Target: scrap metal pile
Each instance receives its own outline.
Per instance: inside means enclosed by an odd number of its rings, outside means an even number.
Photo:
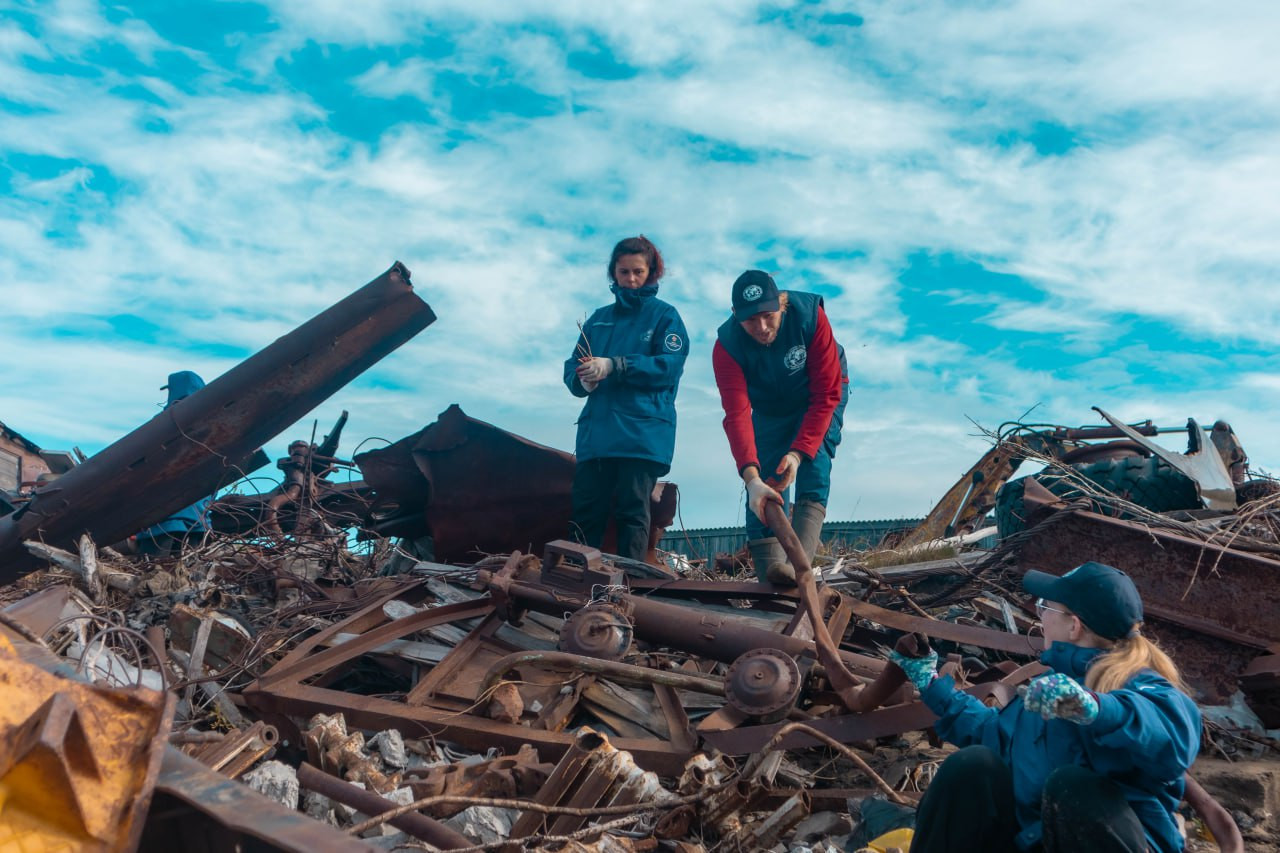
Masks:
[[[143,555],[133,534],[262,465],[257,448],[434,320],[400,265],[58,479],[9,500],[0,528],[0,652],[1,822],[8,836],[78,849],[435,850],[892,850],[943,751],[928,733],[933,717],[885,650],[916,656],[936,647],[969,693],[999,705],[1042,669],[1031,604],[1016,590],[1026,567],[1062,571],[1091,558],[1128,570],[1148,603],[1148,630],[1174,652],[1203,705],[1224,708],[1211,725],[1210,749],[1239,758],[1267,757],[1280,722],[1278,501],[1245,480],[1245,459],[1229,429],[1188,427],[1192,452],[1175,455],[1107,416],[1131,446],[1079,452],[1110,433],[1013,429],[895,549],[807,559],[779,506],[770,519],[798,573],[795,588],[748,582],[708,567],[622,560],[566,540],[573,458],[465,416],[455,405],[419,433],[345,461],[338,454],[346,414],[322,442],[293,442],[271,492],[225,494],[210,506],[207,525]],[[1195,507],[1150,507],[1079,469],[1101,455],[1129,470],[1174,471]],[[1232,817],[1195,785],[1188,808],[1224,839]],[[993,508],[1005,535],[995,550],[961,550]],[[676,487],[659,484],[651,543],[674,516]],[[1024,458],[1049,463],[1044,472],[1000,488]]]

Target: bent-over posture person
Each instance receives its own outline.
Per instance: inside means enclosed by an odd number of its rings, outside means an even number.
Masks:
[[[737,468],[747,491],[746,527],[750,554],[758,580],[794,584],[795,574],[778,540],[764,519],[766,501],[786,503],[793,482],[797,493],[791,523],[811,562],[817,550],[829,496],[832,461],[840,440],[848,383],[844,349],[835,341],[820,295],[795,291],[779,291],[773,277],[761,270],[748,270],[738,277],[732,288],[732,316],[720,326],[713,352],[713,368],[725,415],[723,424]]]

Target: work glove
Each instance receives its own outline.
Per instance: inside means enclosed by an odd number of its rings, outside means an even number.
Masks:
[[[927,655],[917,658],[908,657],[895,650],[889,650],[888,659],[902,669],[916,688],[922,691],[930,684],[937,674],[938,654],[931,648]]]
[[[1081,725],[1088,725],[1096,721],[1099,711],[1099,705],[1096,696],[1069,676],[1059,673],[1052,673],[1035,679],[1019,690],[1026,708],[1047,720],[1053,718],[1063,719]]]
[[[784,455],[775,472],[776,476],[773,480],[774,488],[780,493],[786,489],[794,482],[801,460],[800,454],[796,451],[790,451]]]
[[[585,388],[587,382],[592,383],[593,387],[610,375],[614,368],[613,359],[602,357],[585,357],[577,368],[576,373]]]
[[[760,477],[756,476],[745,483],[748,497],[748,504],[752,512],[759,518],[761,522],[767,524],[765,517],[765,504],[771,500],[781,505],[783,502],[780,494],[763,481]]]

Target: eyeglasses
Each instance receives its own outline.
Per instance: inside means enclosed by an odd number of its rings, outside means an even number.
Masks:
[[[1065,615],[1071,615],[1069,612],[1061,609],[1047,606],[1044,598],[1038,598],[1035,604],[1035,608],[1038,616],[1042,617],[1045,611],[1050,611],[1059,613]]]

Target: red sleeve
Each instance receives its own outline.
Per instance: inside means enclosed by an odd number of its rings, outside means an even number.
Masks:
[[[806,363],[809,382],[809,401],[807,410],[791,449],[799,452],[809,459],[814,458],[830,425],[832,416],[840,401],[844,379],[841,374],[838,349],[824,309],[820,306],[817,311],[817,321],[814,334],[809,344]]]
[[[717,340],[714,346],[712,356],[714,374],[725,413],[723,424],[739,474],[747,466],[759,467],[746,380],[742,368]]]

